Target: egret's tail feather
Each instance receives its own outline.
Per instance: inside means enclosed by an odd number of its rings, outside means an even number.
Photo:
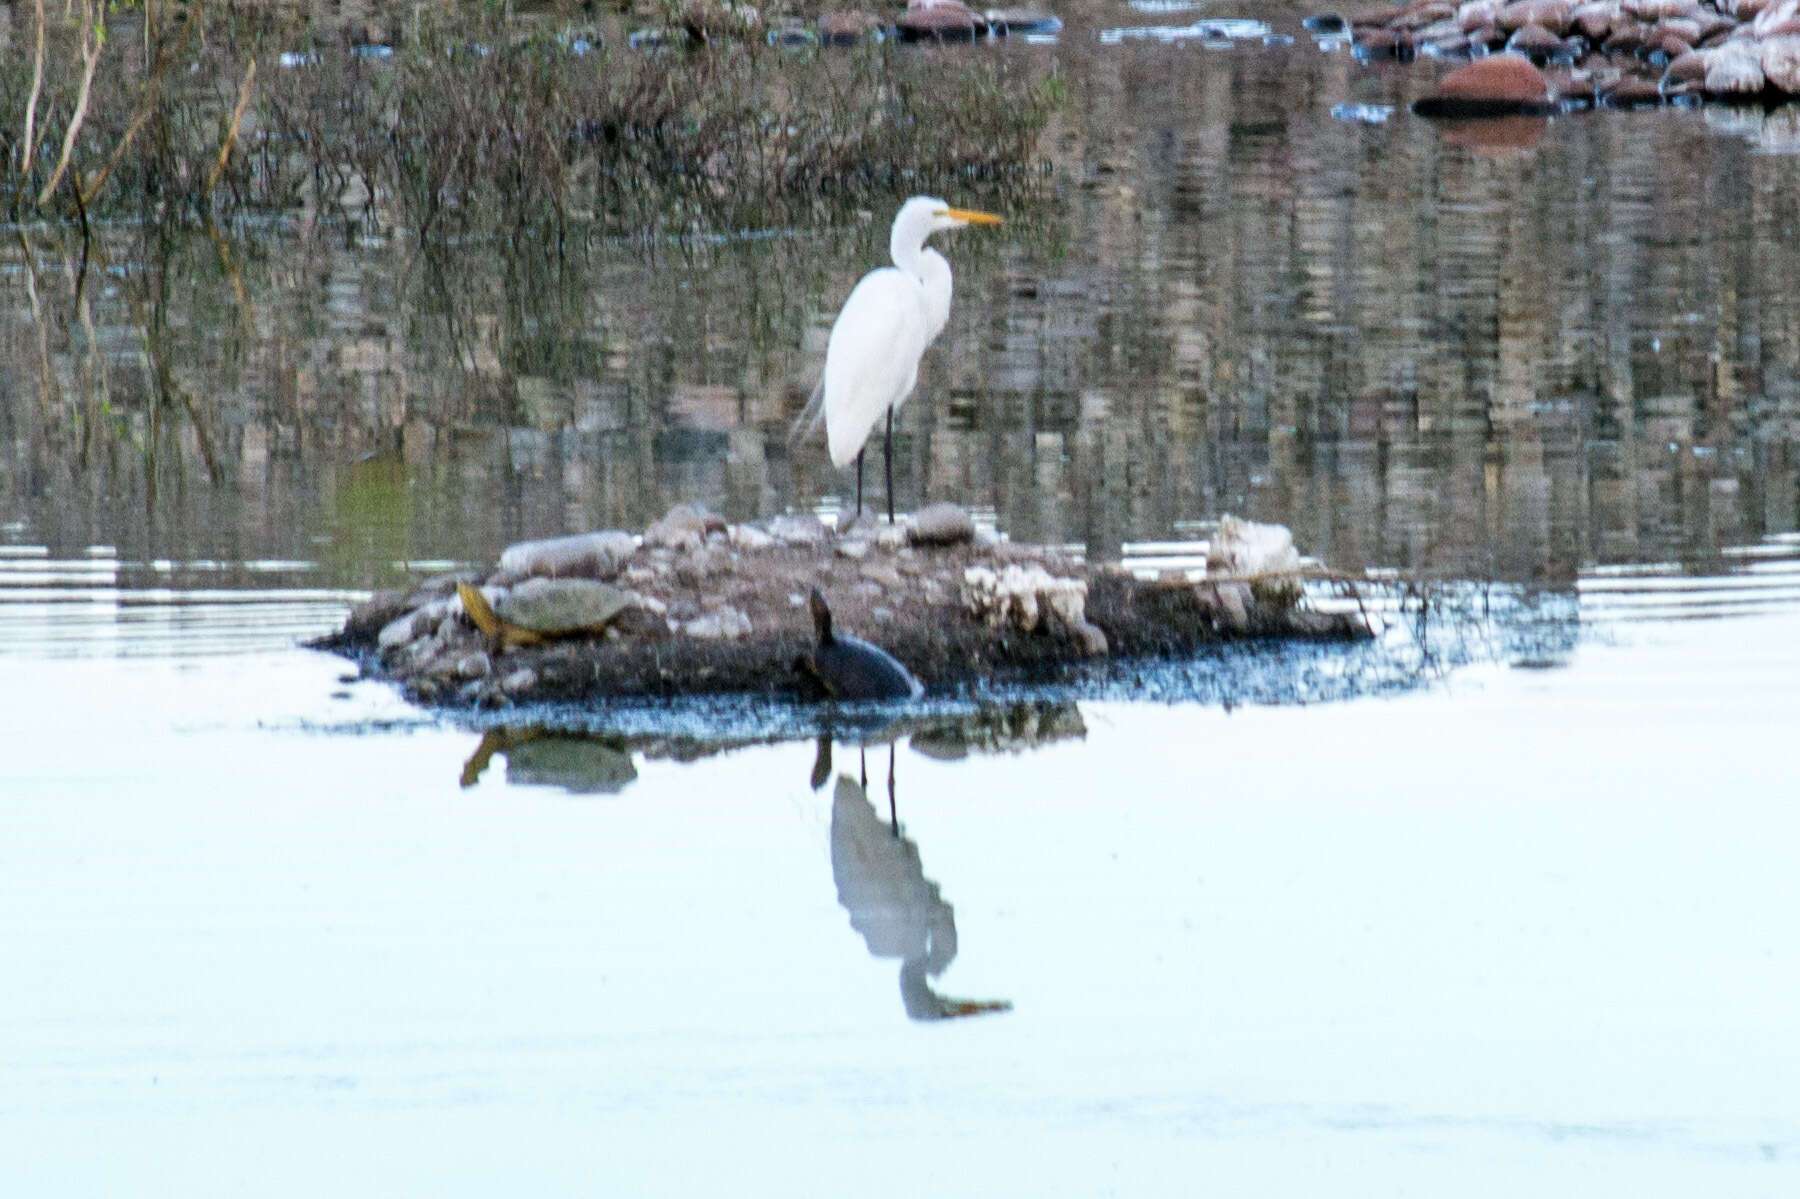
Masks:
[[[805,406],[789,428],[788,443],[792,446],[822,439],[824,424],[824,381],[822,376],[813,389]]]

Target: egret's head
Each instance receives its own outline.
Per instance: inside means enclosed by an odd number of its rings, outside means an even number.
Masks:
[[[903,229],[917,232],[921,239],[934,233],[963,227],[971,224],[997,226],[1003,222],[998,216],[975,210],[954,208],[938,197],[917,196],[908,200],[902,207],[895,221],[896,235]]]

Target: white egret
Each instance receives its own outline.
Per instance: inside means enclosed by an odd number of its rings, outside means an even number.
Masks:
[[[821,403],[831,461],[840,469],[854,459],[857,465],[857,515],[862,513],[862,463],[865,444],[877,423],[886,415],[887,435],[884,450],[889,520],[893,522],[892,445],[893,416],[915,388],[920,358],[948,321],[952,294],[952,277],[948,260],[924,244],[931,234],[972,224],[1000,225],[1000,218],[984,212],[953,208],[940,198],[916,196],[903,203],[891,227],[890,250],[894,265],[870,271],[855,286],[831,328],[823,377],[812,401]]]

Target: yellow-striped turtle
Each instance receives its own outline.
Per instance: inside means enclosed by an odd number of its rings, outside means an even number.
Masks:
[[[635,597],[625,590],[589,580],[533,578],[518,584],[491,606],[480,590],[467,583],[458,583],[458,593],[471,622],[500,650],[519,645],[531,645],[555,639],[600,635],[612,621],[634,605]]]

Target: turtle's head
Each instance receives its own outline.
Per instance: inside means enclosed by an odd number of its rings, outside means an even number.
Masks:
[[[833,643],[832,620],[831,613],[821,592],[815,588],[809,593],[808,606],[814,623],[819,645],[829,645]]]

